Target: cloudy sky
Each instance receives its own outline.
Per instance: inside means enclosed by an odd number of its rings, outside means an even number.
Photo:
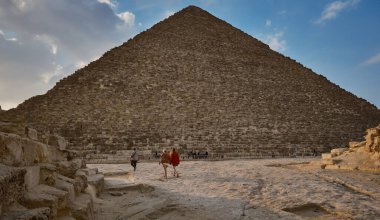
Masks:
[[[98,58],[106,51],[118,45],[188,5],[197,5],[236,27],[270,45],[272,49],[292,58],[315,71],[346,90],[380,107],[380,1],[376,0],[253,0],[198,0],[194,1],[180,0],[17,0],[0,0],[0,104],[3,109],[13,108],[30,97],[44,93],[53,87],[58,80],[72,73],[89,62]]]

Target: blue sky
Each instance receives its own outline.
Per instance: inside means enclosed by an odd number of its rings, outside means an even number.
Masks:
[[[40,0],[0,0],[0,104],[4,110],[15,107],[26,99],[44,93],[55,85],[58,80],[72,73],[89,62],[98,58],[106,51],[118,45],[188,5],[198,6],[269,45],[273,49],[296,60],[317,73],[325,76],[332,82],[362,98],[380,107],[380,1],[376,0],[227,0],[199,0],[195,1],[171,0],[64,0],[57,1]]]

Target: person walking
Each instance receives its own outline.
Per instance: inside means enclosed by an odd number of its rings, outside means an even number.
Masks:
[[[171,162],[170,161],[170,157],[168,153],[167,153],[165,149],[162,152],[159,162],[159,166],[161,163],[164,169],[164,176],[167,180],[167,168]]]
[[[136,148],[134,148],[134,150],[131,155],[130,159],[131,163],[131,165],[134,169],[134,173],[136,170],[138,158],[138,153]]]
[[[178,166],[180,162],[180,158],[179,153],[174,149],[176,148],[172,148],[172,150],[170,152],[170,160],[173,167],[173,176],[179,177],[178,171],[176,169],[177,165]]]

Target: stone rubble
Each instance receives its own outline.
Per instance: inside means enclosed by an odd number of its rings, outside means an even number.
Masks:
[[[349,142],[349,146],[344,148],[338,148],[332,149],[330,153],[326,153],[322,154],[322,163],[321,167],[327,169],[338,169],[357,170],[376,171],[380,171],[380,124],[376,127],[367,129],[367,134],[365,137],[365,141],[359,142]]]
[[[78,159],[72,159],[67,156],[71,153],[65,149],[68,143],[63,137],[53,134],[46,134],[42,135],[34,129],[26,128],[23,136],[16,134],[0,132],[0,219],[18,219],[22,220],[33,219],[78,219],[89,220],[94,219],[93,201],[103,188],[104,182],[104,176],[95,169],[87,169],[84,160]],[[90,186],[95,188],[98,192],[94,195],[90,195],[87,191]],[[40,137],[44,137],[43,142]]]

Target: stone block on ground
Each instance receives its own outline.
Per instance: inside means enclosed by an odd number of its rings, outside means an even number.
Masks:
[[[40,167],[38,166],[27,166],[29,167],[24,167],[26,171],[25,177],[24,178],[25,184],[27,189],[30,189],[40,184]]]
[[[23,195],[25,191],[24,177],[26,173],[26,170],[21,168],[16,168],[0,164],[0,216],[3,209],[2,208],[10,205],[21,198]]]
[[[374,137],[372,149],[371,150],[375,152],[380,152],[380,136],[376,136],[378,137]]]
[[[24,206],[29,209],[48,207],[50,210],[50,215],[52,219],[56,219],[59,210],[65,210],[68,206],[68,193],[62,190],[52,187],[45,185],[38,185],[29,191],[24,194],[23,198],[20,199],[20,204]]]
[[[87,168],[83,169],[80,169],[76,172],[79,173],[83,173],[87,176],[98,174],[99,172],[98,173],[98,168]]]
[[[102,174],[96,174],[87,177],[88,185],[90,185],[94,187],[96,192],[97,197],[103,190],[104,188],[104,175]]]
[[[64,137],[57,135],[49,135],[48,142],[49,145],[57,147],[60,151],[66,150],[67,146],[68,146],[68,142]]]
[[[29,127],[25,127],[25,135],[29,138],[33,140],[38,140],[38,134],[37,130],[34,129]]]
[[[72,184],[74,186],[74,190],[76,194],[78,194],[83,191],[82,187],[81,182],[77,181],[79,180],[74,179],[58,174],[56,176],[56,181],[60,181],[59,180]]]
[[[336,160],[334,159],[332,154],[330,153],[323,153],[322,156],[322,164],[325,165],[332,165],[336,164],[338,160]]]
[[[73,159],[75,160],[67,161],[61,161],[56,163],[58,173],[67,177],[71,178],[75,178],[75,174],[77,170],[85,167],[85,165],[84,160],[80,159]]]
[[[87,188],[88,184],[88,179],[87,179],[88,177],[82,173],[81,172],[77,172],[75,175],[75,180],[78,184],[79,183],[80,188],[80,192],[85,192],[83,191]]]
[[[53,218],[50,215],[50,210],[48,207],[44,207],[42,208],[30,209],[19,211],[15,211],[9,212],[2,216],[1,217],[2,220],[48,220]]]
[[[380,131],[376,126],[375,128],[371,128],[367,129],[367,135],[365,136],[366,146],[365,146],[367,151],[372,152],[370,151],[374,151],[375,145],[375,138],[380,136]]]
[[[33,166],[37,163],[49,163],[53,161],[61,161],[66,159],[66,156],[64,152],[60,151],[55,147],[51,146],[14,134],[0,132],[0,141],[1,145],[0,154],[0,162],[10,166]]]
[[[33,209],[26,211],[20,215],[16,217],[16,219],[14,220],[46,220],[51,219],[50,214],[50,209],[46,207],[42,208]]]
[[[332,149],[331,152],[331,157],[336,157],[341,155],[345,152],[348,151],[348,148],[334,148],[336,149]]]
[[[43,184],[51,186],[53,186],[55,182],[55,178],[57,169],[55,165],[46,163],[42,163],[44,164],[39,164],[40,168],[40,183]]]
[[[322,158],[323,160],[327,160],[332,159],[332,157],[331,153],[322,153]]]
[[[365,146],[366,142],[364,141],[360,142],[352,141],[353,142],[349,142],[349,148],[352,149],[353,149]]]
[[[75,199],[76,193],[75,188],[73,183],[65,181],[65,180],[60,179],[55,179],[54,186],[54,187],[65,191],[68,192],[68,198],[70,202],[74,201]]]
[[[71,212],[73,217],[77,220],[90,220],[94,219],[94,213],[93,202],[91,196],[87,194],[83,194],[78,195],[73,203],[70,204]]]
[[[63,209],[67,207],[68,205],[68,196],[69,198],[68,192],[65,191],[57,188],[46,185],[42,185],[42,184],[35,187],[30,191],[39,193],[43,194],[46,194],[54,196],[58,198],[58,209]]]
[[[58,198],[52,195],[47,194],[39,192],[35,192],[31,191],[24,194],[23,198],[20,201],[21,204],[26,207],[30,209],[49,207],[50,211],[50,215],[53,219],[57,216],[58,206]]]

